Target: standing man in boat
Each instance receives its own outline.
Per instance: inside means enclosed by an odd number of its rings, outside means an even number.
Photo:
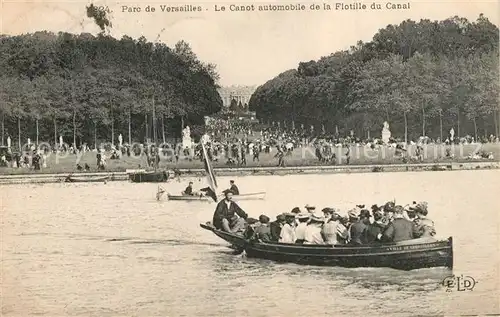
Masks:
[[[193,182],[189,182],[189,184],[186,188],[183,193],[183,195],[187,195],[192,196],[194,195],[192,186],[193,184]]]
[[[229,190],[234,194],[232,195],[240,195],[238,187],[236,186],[234,180],[230,180],[230,186]]]
[[[234,232],[239,230],[241,226],[244,226],[245,221],[248,217],[248,215],[232,200],[233,194],[229,189],[224,192],[225,198],[218,203],[215,211],[213,217],[213,224],[217,229],[221,229],[227,232]]]

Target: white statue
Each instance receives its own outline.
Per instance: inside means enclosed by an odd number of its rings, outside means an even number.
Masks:
[[[29,147],[31,144],[31,139],[29,138],[27,138],[27,143]]]
[[[7,147],[10,148],[11,146],[11,139],[9,135],[7,138]]]
[[[123,138],[122,134],[119,134],[118,139],[120,148],[121,147],[122,147],[123,142]]]
[[[191,127],[187,126],[183,129],[183,132],[182,130],[183,138],[187,138],[190,137],[190,128]]]
[[[453,141],[454,139],[455,132],[453,127],[452,129],[451,127],[449,134],[450,132],[450,140]]]
[[[61,135],[59,138],[59,146],[62,147],[63,145],[63,138]]]
[[[389,125],[387,121],[386,120],[383,124],[382,135],[382,141],[386,144],[388,143],[391,136],[391,133],[389,129]]]
[[[192,140],[190,134],[190,130],[189,126],[185,126],[187,127],[182,131],[183,138],[182,136],[182,145],[184,149],[193,147],[192,146]]]
[[[210,142],[210,138],[209,134],[205,133],[202,137],[201,140],[203,144],[209,143]]]

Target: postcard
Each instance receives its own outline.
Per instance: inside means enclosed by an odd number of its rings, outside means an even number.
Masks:
[[[500,185],[499,1],[416,0],[322,1],[158,1],[0,0],[0,272],[1,316],[250,316],[455,316],[500,314],[500,238],[498,189]]]

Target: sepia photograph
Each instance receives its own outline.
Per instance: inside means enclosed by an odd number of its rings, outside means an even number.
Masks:
[[[178,317],[213,316],[221,317],[350,316],[500,316],[500,108],[499,1],[493,0],[466,2],[454,0],[367,1],[249,2],[187,1],[0,0],[0,316]]]

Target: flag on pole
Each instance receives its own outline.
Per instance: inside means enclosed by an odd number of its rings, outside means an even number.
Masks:
[[[207,178],[210,190],[211,191],[207,191],[207,195],[209,195],[216,203],[217,201],[217,183],[213,169],[209,161],[206,149],[203,142],[201,142],[203,153],[203,155],[204,167],[207,174]]]

